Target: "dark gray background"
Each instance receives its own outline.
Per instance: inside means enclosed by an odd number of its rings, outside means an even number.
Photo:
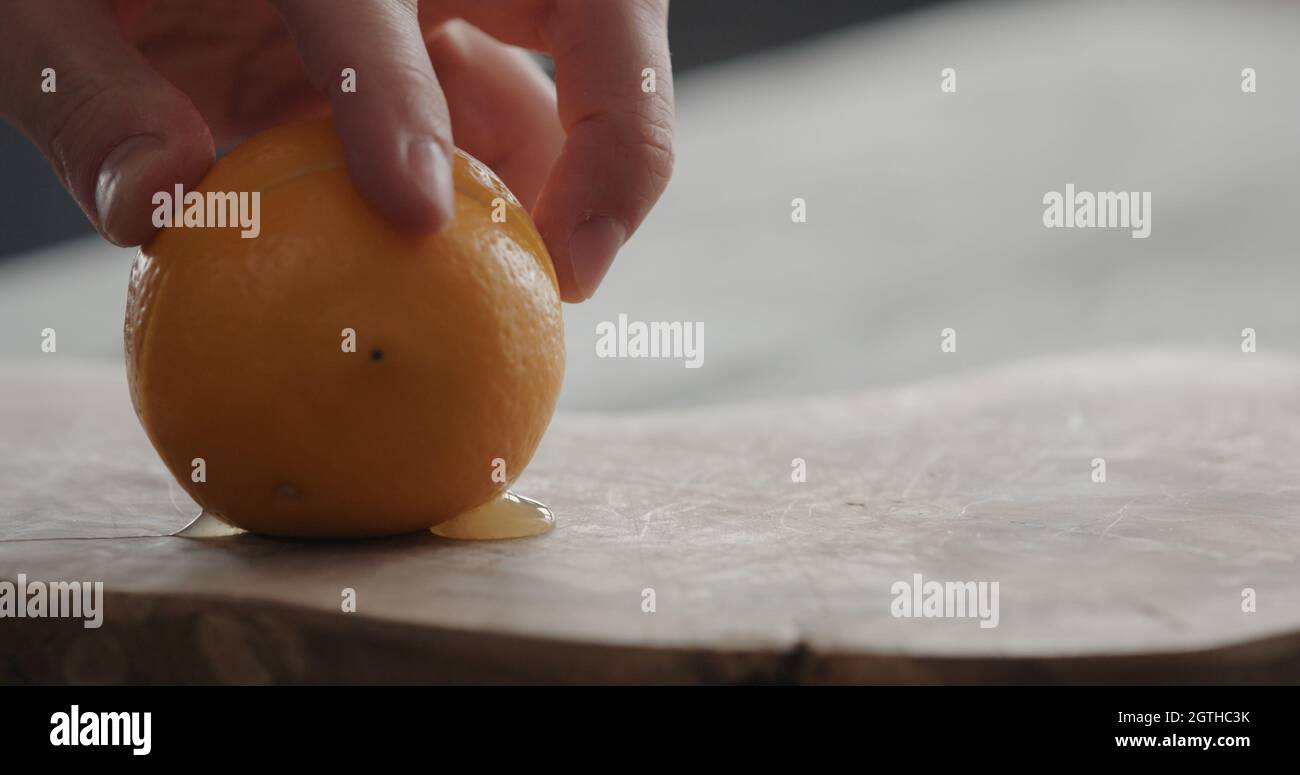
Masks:
[[[670,38],[676,73],[687,73],[696,68],[774,46],[790,44],[824,32],[926,4],[933,0],[814,0],[810,2],[783,0],[681,0],[672,6],[670,18]],[[38,151],[12,125],[0,124],[0,257],[70,237],[94,232],[81,211],[65,191]]]

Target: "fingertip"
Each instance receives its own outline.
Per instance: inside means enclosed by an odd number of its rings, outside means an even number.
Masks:
[[[549,249],[550,255],[553,267],[554,267],[562,301],[568,303],[580,303],[588,299],[579,288],[574,275],[572,263],[567,252],[562,253],[555,249]]]
[[[137,190],[145,186],[145,179],[160,162],[165,147],[162,139],[153,135],[145,134],[129,137],[119,143],[108,153],[100,167],[96,177],[94,197],[94,219],[102,235],[112,243],[124,247],[146,238],[139,211]]]
[[[126,247],[143,244],[158,230],[153,221],[154,195],[161,191],[170,192],[178,183],[188,191],[197,186],[212,163],[213,153],[210,136],[205,135],[207,143],[195,142],[193,138],[164,138],[154,134],[145,133],[130,136],[119,142],[104,156],[94,181],[92,217],[101,234],[115,245]]]
[[[431,137],[416,137],[406,143],[406,158],[410,184],[415,195],[415,215],[414,224],[419,231],[437,232],[448,226],[454,218],[454,200],[453,159],[441,143]]]
[[[571,232],[568,243],[568,258],[576,290],[581,296],[582,301],[592,297],[608,272],[618,252],[626,240],[628,233],[627,228],[614,219],[603,216],[592,216],[578,223]]]
[[[367,151],[368,145],[350,146],[347,152],[349,174],[362,197],[373,212],[400,231],[412,234],[436,233],[450,225],[454,218],[454,188],[451,161],[441,141],[425,136],[417,136],[405,141],[393,141],[391,152],[375,154]]]

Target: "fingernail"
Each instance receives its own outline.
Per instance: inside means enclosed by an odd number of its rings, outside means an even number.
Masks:
[[[613,219],[603,216],[594,216],[576,225],[569,239],[569,255],[575,281],[585,300],[591,298],[602,281],[627,236],[625,227]]]
[[[109,152],[102,163],[96,179],[95,200],[96,217],[101,231],[109,240],[120,245],[128,244],[127,234],[133,230],[130,222],[133,209],[125,198],[134,190],[156,161],[164,145],[161,139],[152,135],[138,135],[126,138]],[[145,196],[152,197],[154,192],[137,192],[142,196],[141,209],[149,201]]]
[[[436,232],[450,223],[454,214],[454,189],[452,177],[452,161],[444,152],[441,145],[431,138],[419,137],[409,142],[407,150],[409,167],[412,177],[428,202],[433,214],[431,226]]]

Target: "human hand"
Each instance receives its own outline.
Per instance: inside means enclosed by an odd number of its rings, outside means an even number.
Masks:
[[[14,123],[41,149],[68,190],[103,236],[120,246],[140,244],[152,236],[152,195],[175,186],[196,187],[213,160],[214,149],[276,124],[332,111],[355,186],[373,209],[402,230],[430,233],[446,226],[454,213],[450,153],[454,142],[496,170],[531,212],[553,258],[565,301],[580,301],[593,295],[617,251],[659,198],[671,173],[673,104],[666,30],[667,0],[422,0],[325,0],[275,0],[234,4],[205,0],[45,0],[7,3],[0,66],[8,75],[0,86],[0,115]],[[555,60],[557,90],[536,65],[515,46],[549,52]],[[356,71],[356,92],[340,90],[344,67]],[[56,75],[57,91],[42,92],[42,72],[50,67]],[[655,70],[656,91],[642,91],[643,69]]]

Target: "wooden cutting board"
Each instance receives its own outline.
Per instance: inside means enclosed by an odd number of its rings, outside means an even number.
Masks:
[[[104,581],[104,626],[87,630],[77,620],[0,619],[0,682],[20,682],[1080,682],[1300,682],[1300,484],[1300,366],[1260,356],[1143,351],[1043,361],[872,392],[649,414],[560,414],[516,490],[549,503],[559,524],[548,536],[505,542],[459,543],[427,535],[348,543],[308,543],[240,536],[212,540],[170,537],[197,510],[160,465],[132,414],[120,368],[54,355],[0,371],[0,579]],[[977,618],[895,617],[895,583],[916,581],[999,582],[998,626],[981,627]],[[792,482],[794,458],[806,461],[807,482]],[[357,611],[341,611],[344,589],[355,590]],[[1096,458],[1106,461],[1106,482],[1094,482]],[[1246,589],[1253,590],[1255,611],[1242,611]]]

